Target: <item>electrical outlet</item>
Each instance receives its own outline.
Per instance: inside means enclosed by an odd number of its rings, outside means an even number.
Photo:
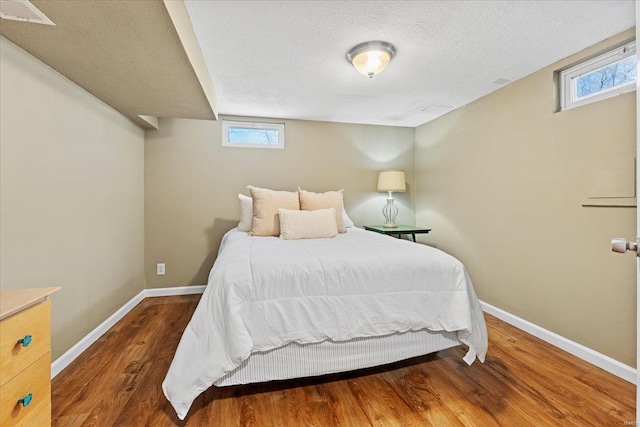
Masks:
[[[158,276],[162,276],[165,275],[165,263],[158,263],[157,266],[157,274]]]

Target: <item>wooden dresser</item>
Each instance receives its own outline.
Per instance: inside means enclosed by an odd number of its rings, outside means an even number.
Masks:
[[[11,426],[51,426],[51,402],[50,303],[49,296],[61,288],[34,288],[30,289],[0,291],[0,427]]]

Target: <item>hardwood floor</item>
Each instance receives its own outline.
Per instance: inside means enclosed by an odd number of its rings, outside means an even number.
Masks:
[[[162,393],[161,385],[181,335],[200,297],[196,296],[147,298],[52,381],[52,417],[54,426],[346,426],[617,426],[635,420],[635,386],[620,379],[486,314],[489,331],[489,353],[484,364],[476,362],[470,368],[461,360],[466,350],[460,347],[383,367],[323,377],[210,389],[198,397],[185,421],[180,421]]]

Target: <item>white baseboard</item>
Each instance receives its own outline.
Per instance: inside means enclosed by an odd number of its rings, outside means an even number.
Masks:
[[[203,285],[198,286],[186,286],[180,287],[158,288],[147,289],[143,290],[145,297],[153,297],[170,296],[181,295],[202,294],[207,286]]]
[[[489,304],[485,302],[480,301],[483,311],[509,324],[549,343],[567,352],[631,383],[637,384],[637,370],[612,358],[536,325],[532,323]]]
[[[144,289],[88,334],[66,352],[55,360],[51,365],[51,379],[57,375],[89,347],[144,299],[148,297],[152,297],[195,294],[200,294],[204,292],[205,286],[186,286],[184,287],[158,288],[150,289]]]
[[[140,302],[144,299],[144,289],[103,322],[62,355],[55,360],[51,365],[51,378],[53,378],[65,368],[91,345],[95,342],[105,333],[129,312]]]

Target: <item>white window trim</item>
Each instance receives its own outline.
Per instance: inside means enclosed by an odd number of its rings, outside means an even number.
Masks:
[[[626,93],[630,92],[636,89],[636,82],[629,82],[582,98],[578,101],[574,96],[577,91],[575,87],[577,80],[573,80],[574,78],[605,66],[610,65],[627,58],[635,55],[636,49],[636,42],[634,41],[624,45],[576,65],[560,72],[560,79],[561,111],[567,110],[578,107]]]
[[[284,123],[271,123],[257,122],[235,121],[223,120],[222,133],[222,147],[247,148],[276,149],[284,149]],[[252,129],[278,130],[278,145],[266,144],[236,143],[230,143],[228,140],[229,128],[233,127]]]

